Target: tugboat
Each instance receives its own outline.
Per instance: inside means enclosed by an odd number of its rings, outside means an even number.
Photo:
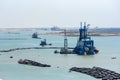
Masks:
[[[81,27],[79,31],[80,35],[79,34],[79,39],[76,46],[73,51],[73,53],[80,55],[93,55],[99,52],[94,46],[94,40],[92,40],[90,36],[88,38],[87,28],[89,25],[88,23],[86,26],[86,22],[84,22],[84,26],[82,26],[82,21],[81,23]]]
[[[51,46],[52,44],[51,43],[47,44],[46,39],[45,39],[41,41],[40,46],[42,46],[42,47],[47,45]]]
[[[43,41],[41,41],[40,45],[43,46],[47,45],[46,40],[45,38]]]

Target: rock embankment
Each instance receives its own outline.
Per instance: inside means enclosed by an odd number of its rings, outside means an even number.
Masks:
[[[84,68],[73,67],[68,70],[73,71],[74,71],[86,74],[99,79],[100,78],[103,80],[115,80],[120,79],[120,74],[115,72],[116,71],[113,71],[106,69],[98,67],[88,68],[82,67]]]
[[[23,64],[28,65],[41,67],[51,67],[51,65],[44,64],[38,63],[38,62],[26,59],[22,60],[21,58],[18,62],[19,64]]]
[[[16,48],[5,50],[0,50],[0,52],[9,52],[13,51],[22,50],[35,49],[61,49],[63,47],[29,47],[27,48]],[[71,47],[67,48],[70,49],[74,49]]]

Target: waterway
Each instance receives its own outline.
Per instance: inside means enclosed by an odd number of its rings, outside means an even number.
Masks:
[[[54,54],[55,49],[38,49],[20,50],[8,52],[0,52],[0,79],[5,80],[97,80],[97,79],[87,75],[81,73],[73,72],[69,72],[69,70],[70,68],[75,66],[78,67],[88,67],[92,68],[94,66],[100,67],[112,70],[117,72],[120,73],[120,41],[120,37],[118,36],[113,36],[105,37],[99,36],[101,37],[92,37],[93,40],[94,38],[96,48],[100,51],[98,54],[90,56],[81,56],[74,54],[65,54],[67,55],[61,54]],[[63,42],[64,37],[62,36],[43,35],[39,35],[42,39],[35,39],[31,38],[33,32],[31,31],[22,31],[17,34],[5,32],[0,32],[0,50],[15,48],[32,47],[39,47],[40,41],[43,39],[47,39],[47,43],[52,43],[52,47],[62,47],[64,46]],[[28,59],[36,61],[44,64],[48,64],[52,66],[47,68],[42,67],[38,67],[25,65],[18,64],[18,62],[16,62],[20,59]],[[75,47],[78,37],[68,37],[68,46],[71,47]],[[114,59],[112,59],[112,57],[117,57]],[[13,58],[10,58],[10,56],[13,56]],[[39,33],[41,32],[40,30]]]

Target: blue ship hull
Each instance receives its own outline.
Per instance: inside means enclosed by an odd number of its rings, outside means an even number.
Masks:
[[[81,27],[79,31],[80,31],[79,39],[76,46],[73,51],[73,53],[80,55],[93,55],[97,53],[98,53],[98,51],[94,46],[94,40],[91,40],[91,37],[88,37],[87,28],[89,25],[88,23],[87,27],[85,22],[84,21],[84,25],[83,27],[81,22]]]

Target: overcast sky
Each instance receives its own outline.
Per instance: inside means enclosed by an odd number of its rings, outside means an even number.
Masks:
[[[80,22],[83,21],[83,22],[85,21],[90,24],[91,24],[91,27],[102,27],[100,28],[107,27],[119,27],[120,29],[120,0],[0,0],[0,28],[6,27],[10,28],[11,27],[19,28],[20,27],[51,27],[55,25],[55,26],[62,27],[79,27]]]

